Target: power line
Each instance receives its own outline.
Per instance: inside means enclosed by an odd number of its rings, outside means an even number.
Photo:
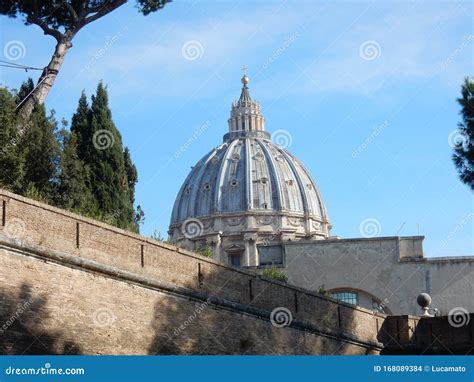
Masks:
[[[15,63],[3,60],[0,60],[0,66],[4,67],[20,69],[27,71],[30,70],[36,70],[41,71],[45,69],[43,68],[38,68]]]

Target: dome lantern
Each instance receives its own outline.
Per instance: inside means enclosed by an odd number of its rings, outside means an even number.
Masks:
[[[241,80],[243,85],[240,97],[238,101],[233,102],[230,115],[228,122],[229,126],[229,133],[224,136],[224,141],[238,137],[251,136],[263,137],[269,139],[270,139],[270,135],[265,132],[265,120],[261,112],[261,108],[260,104],[251,98],[248,86],[249,79],[246,73],[245,73]]]

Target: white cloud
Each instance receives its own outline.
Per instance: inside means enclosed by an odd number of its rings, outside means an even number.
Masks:
[[[458,50],[470,29],[469,6],[464,3],[427,5],[412,3],[400,3],[391,7],[385,4],[365,12],[366,3],[355,4],[343,9],[338,5],[322,6],[315,12],[313,3],[301,3],[299,8],[290,3],[274,4],[252,3],[252,10],[241,6],[217,12],[207,12],[205,16],[182,20],[168,17],[166,22],[153,22],[140,16],[104,35],[95,33],[94,39],[84,37],[75,43],[76,57],[67,57],[64,70],[76,74],[66,86],[81,88],[84,83],[94,83],[103,78],[115,95],[145,92],[149,96],[183,97],[197,91],[202,98],[214,97],[230,84],[229,74],[235,75],[244,64],[249,67],[252,83],[258,85],[259,93],[270,99],[277,98],[282,94],[312,94],[324,92],[350,92],[363,95],[370,95],[390,81],[431,78],[438,76],[448,83],[459,81],[470,66],[472,46]],[[379,57],[369,62],[360,57],[360,45],[369,40],[377,41],[381,49]],[[197,41],[202,47],[202,56],[195,60],[187,60],[182,53],[182,46],[190,41]],[[275,62],[263,68],[270,57],[276,57]],[[296,35],[293,41],[285,48],[285,41]],[[442,66],[445,61],[454,55],[447,65]],[[339,18],[343,21],[335,28]],[[275,83],[280,84],[275,92]]]

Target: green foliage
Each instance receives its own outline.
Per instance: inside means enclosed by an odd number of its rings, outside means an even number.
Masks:
[[[33,24],[37,24],[39,19],[49,28],[56,30],[68,30],[79,29],[85,25],[107,14],[127,2],[126,0],[67,0],[71,8],[65,7],[65,1],[61,0],[3,0],[0,4],[0,14],[6,15],[10,17],[23,17],[26,25]],[[171,0],[137,0],[136,5],[139,10],[142,14],[147,15],[160,9]]]
[[[89,214],[93,217],[122,228],[138,232],[139,226],[144,221],[144,213],[139,205],[135,211],[134,206],[135,185],[138,179],[136,168],[131,159],[129,150],[123,148],[121,136],[112,119],[112,115],[108,105],[108,94],[104,85],[100,82],[92,99],[92,103],[89,108],[84,92],[80,97],[77,110],[72,119],[71,131],[75,140],[75,157],[70,158],[69,162],[73,168],[83,167],[84,171],[73,182],[80,196],[80,190],[86,188],[90,190],[91,198],[87,194],[79,203],[83,203],[82,212]]]
[[[57,137],[57,125],[53,112],[48,118],[44,106],[36,106],[29,120],[20,124],[15,110],[19,98],[4,88],[0,88],[0,185],[13,191],[24,195],[28,194],[36,199],[50,202],[55,196],[58,180],[60,149]],[[23,84],[19,93],[26,92],[32,83],[28,82]]]
[[[40,202],[46,203],[50,203],[50,200],[46,197],[44,193],[37,188],[33,183],[29,183],[26,185],[26,189],[24,189],[23,195],[28,198],[33,199]]]
[[[461,92],[463,96],[457,100],[461,107],[462,122],[458,124],[458,132],[457,139],[453,142],[451,142],[454,146],[453,160],[459,174],[461,181],[469,186],[474,191],[474,82],[467,78],[466,77]]]
[[[213,256],[213,251],[211,246],[210,245],[206,245],[202,247],[196,252],[202,256],[209,258],[212,258]]]
[[[149,236],[151,239],[165,243],[171,244],[171,242],[169,238],[164,238],[159,231],[155,230],[154,230],[153,234]]]
[[[144,224],[145,218],[145,213],[140,205],[137,205],[137,207],[134,213],[134,216],[133,221],[136,228],[137,233],[139,230],[140,225]]]
[[[92,141],[92,136],[89,131],[90,117],[90,109],[88,104],[86,95],[83,90],[79,99],[78,106],[76,111],[72,117],[71,126],[71,132],[75,134],[77,142],[77,149],[79,157],[84,158],[86,150],[86,144]]]
[[[124,158],[124,162],[125,170],[127,178],[127,182],[130,192],[130,199],[133,204],[135,200],[135,186],[138,181],[138,173],[136,167],[133,163],[131,157],[128,147],[125,147],[124,154],[123,152]]]
[[[24,178],[23,187],[26,189],[32,187],[40,193],[44,199],[50,201],[54,200],[57,190],[60,161],[60,147],[57,135],[57,125],[53,113],[48,117],[43,105],[36,106],[30,119],[23,137],[21,148],[24,160]]]
[[[17,94],[17,99],[16,103],[19,104],[28,96],[33,89],[34,88],[34,84],[32,78],[29,77],[26,82],[25,82],[21,85],[20,89]]]
[[[288,278],[286,274],[280,269],[274,266],[267,268],[265,268],[263,272],[263,276],[264,276],[271,279],[282,282],[287,282]]]
[[[23,176],[23,165],[24,161],[20,152],[22,138],[24,130],[21,131],[16,128],[17,122],[17,116],[15,112],[16,105],[14,96],[6,89],[0,87],[0,186],[9,189],[14,192],[18,192],[21,189]]]
[[[17,96],[6,89],[0,87],[0,186],[30,198],[52,204],[137,233],[146,216],[140,206],[134,209],[135,187],[138,180],[137,170],[131,158],[130,151],[122,146],[121,136],[114,124],[108,104],[107,89],[100,83],[89,107],[85,93],[80,96],[78,108],[72,119],[71,131],[59,130],[53,112],[48,117],[43,105],[36,106],[28,120],[20,122],[15,110],[20,100],[31,89],[31,80],[21,86]]]
[[[325,288],[324,284],[320,286],[319,287],[317,292],[322,295],[327,296],[331,296],[331,292],[330,294]]]
[[[142,14],[147,15],[160,9],[164,7],[166,3],[171,2],[171,0],[137,0],[137,7]]]
[[[89,177],[88,168],[78,156],[77,139],[77,134],[73,132],[71,133],[65,133],[61,158],[61,171],[57,201],[60,206],[67,209],[90,216],[97,216],[99,209],[88,185],[88,181]]]

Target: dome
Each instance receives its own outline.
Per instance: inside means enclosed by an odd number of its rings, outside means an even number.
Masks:
[[[190,218],[239,213],[254,212],[265,214],[280,213],[295,217],[311,217],[322,223],[328,220],[326,210],[317,186],[299,160],[287,151],[275,144],[267,137],[244,136],[239,138],[230,138],[221,145],[204,156],[192,169],[178,194],[172,215],[171,226]]]
[[[272,137],[265,129],[260,104],[251,98],[248,88],[248,79],[244,75],[242,92],[239,100],[233,103],[229,120],[229,132],[224,135],[223,143],[209,152],[193,167],[184,182],[177,196],[172,213],[169,232],[173,241],[194,249],[207,244],[213,244],[217,257],[226,262],[230,262],[228,258],[229,253],[242,251],[244,265],[258,265],[257,243],[268,240],[322,239],[329,237],[330,225],[328,215],[321,195],[316,184],[300,161],[285,149],[272,141]]]

